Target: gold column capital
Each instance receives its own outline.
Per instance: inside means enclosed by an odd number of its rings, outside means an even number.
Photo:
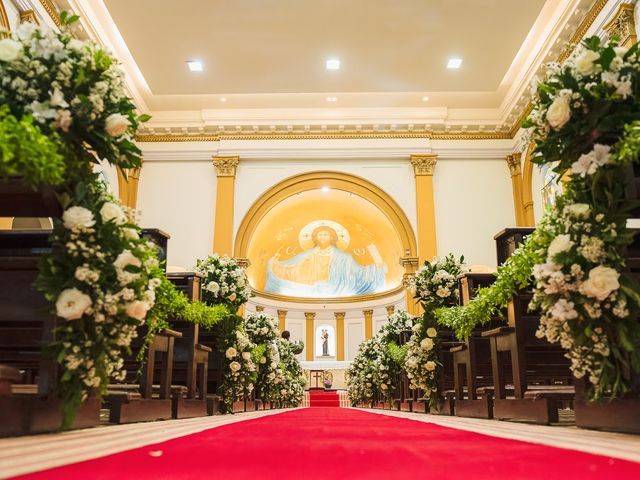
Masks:
[[[514,153],[506,156],[505,159],[507,163],[510,173],[512,177],[516,176],[520,176],[522,172],[520,162],[521,153]]]
[[[218,177],[236,177],[236,169],[238,165],[240,160],[240,156],[213,156],[213,164],[216,169],[216,173]]]
[[[277,314],[279,318],[282,317],[286,317],[288,311],[284,310],[277,310]]]
[[[347,312],[334,312],[334,317],[335,315],[336,320],[344,320],[346,313]]]
[[[237,265],[244,269],[247,269],[251,264],[250,260],[247,258],[235,258]]]
[[[305,318],[308,321],[312,321],[315,319],[316,313],[314,312],[304,312]]]
[[[603,28],[610,39],[613,35],[619,38],[620,45],[628,47],[637,41],[634,13],[634,4],[630,3],[622,3],[613,17]]]
[[[404,267],[405,271],[409,271],[414,272],[417,270],[419,263],[419,258],[417,257],[410,256],[406,256],[404,257],[400,257],[399,262],[402,267]]]
[[[366,309],[368,310],[363,310],[363,313],[365,317],[372,317],[373,313],[373,309]]]
[[[390,305],[386,307],[386,309],[388,316],[390,316],[394,314],[395,310],[395,306],[394,305]]]
[[[23,23],[27,23],[27,22],[35,24],[35,25],[39,25],[39,22],[37,18],[34,10],[30,9],[26,10],[24,10],[19,12],[19,20],[21,24]]]
[[[260,305],[256,305],[255,309],[257,313],[258,312],[263,312],[265,308],[265,307]]]
[[[413,167],[415,176],[433,176],[435,168],[437,161],[437,154],[413,154],[410,156],[410,160]]]

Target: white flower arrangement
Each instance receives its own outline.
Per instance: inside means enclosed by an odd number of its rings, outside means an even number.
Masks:
[[[126,373],[123,369],[122,352],[137,335],[137,328],[143,323],[155,300],[155,290],[160,280],[153,277],[151,269],[158,264],[154,247],[141,238],[130,239],[125,234],[125,229],[139,231],[135,223],[135,212],[120,206],[117,201],[97,184],[88,186],[81,205],[69,206],[64,212],[62,218],[54,220],[53,243],[62,246],[44,261],[37,285],[55,305],[55,314],[64,321],[58,329],[57,340],[52,346],[54,358],[66,368],[58,389],[63,400],[66,422],[71,419],[78,405],[91,394],[99,395],[105,391],[110,379],[123,380]],[[98,214],[106,205],[108,209],[121,211],[125,222],[117,222]]]
[[[412,390],[421,390],[425,398],[430,398],[437,393],[437,386],[436,369],[440,364],[436,351],[437,329],[430,327],[425,329],[421,321],[414,326],[413,333],[407,345],[407,354],[405,360],[404,367]]]
[[[421,303],[426,310],[432,310],[439,307],[450,306],[457,304],[459,296],[457,285],[457,276],[463,272],[464,256],[457,260],[451,253],[443,259],[435,258],[430,262],[426,262],[416,273],[413,280],[414,295]]]
[[[257,375],[257,367],[252,357],[252,353],[256,346],[246,334],[240,322],[240,317],[232,316],[222,322],[219,332],[222,335],[220,349],[223,355],[223,362],[225,366],[219,391],[223,398],[225,408],[228,412],[232,411],[233,402],[242,399],[253,391]]]
[[[225,304],[232,308],[236,309],[247,301],[252,295],[252,291],[247,279],[245,269],[239,266],[235,259],[213,253],[209,258],[197,260],[194,270],[204,276],[203,283],[204,287],[203,292],[203,302],[211,304]]]

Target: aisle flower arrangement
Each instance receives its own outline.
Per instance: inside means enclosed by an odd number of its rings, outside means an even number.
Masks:
[[[301,405],[304,392],[307,381],[302,368],[293,351],[293,344],[282,338],[277,339],[280,361],[279,367],[283,372],[283,382],[280,389],[279,401],[281,407],[297,407]]]
[[[349,367],[346,377],[349,397],[352,405],[356,406],[361,403],[370,404],[375,401],[380,390],[377,381],[379,369],[379,364],[376,360],[379,358],[382,348],[378,336],[361,342],[356,356]]]
[[[424,398],[428,398],[431,406],[436,407],[440,399],[439,376],[442,365],[439,358],[440,347],[435,312],[436,308],[445,308],[457,305],[459,301],[458,276],[465,271],[464,266],[464,256],[457,259],[451,254],[447,254],[443,259],[435,258],[430,262],[426,262],[416,273],[414,280],[415,296],[421,304],[424,310],[423,316],[417,320],[412,329],[412,334],[406,346],[407,352],[403,366],[409,379],[411,389],[421,391]]]
[[[203,275],[203,300],[209,304],[224,304],[235,310],[236,310],[252,296],[252,291],[247,279],[245,269],[240,266],[235,259],[220,255],[214,254],[205,259],[201,259],[196,261],[195,271]]]
[[[65,210],[62,218],[54,220],[53,244],[60,247],[53,249],[52,254],[43,258],[38,284],[47,299],[55,304],[55,313],[63,321],[57,330],[56,342],[50,345],[54,358],[65,368],[57,390],[63,401],[63,410],[66,426],[72,419],[75,411],[91,392],[105,393],[110,379],[123,380],[126,373],[123,369],[122,349],[127,349],[155,302],[155,289],[161,282],[151,274],[158,264],[153,245],[141,238],[132,210],[120,206],[117,200],[107,193],[97,184],[78,185],[74,197],[74,204]]]
[[[550,64],[545,78],[537,87],[537,102],[527,124],[533,127],[538,163],[558,162],[555,168],[559,174],[570,171],[564,194],[550,213],[543,232],[546,241],[540,252],[541,257],[533,269],[535,279],[533,307],[541,311],[541,322],[538,335],[559,343],[566,350],[575,378],[588,378],[590,398],[617,397],[639,388],[635,379],[640,375],[640,325],[637,320],[640,303],[640,287],[625,268],[624,252],[634,239],[626,224],[634,203],[627,197],[625,189],[633,179],[640,148],[640,103],[637,95],[640,78],[640,62],[637,44],[628,49],[618,45],[615,40],[603,42],[596,36],[586,40],[581,48],[562,65]]]
[[[255,385],[257,391],[260,399],[266,402],[277,402],[280,397],[281,388],[284,383],[284,370],[281,364],[280,354],[277,341],[279,332],[277,326],[277,320],[266,314],[262,313],[248,314],[244,321],[244,328],[252,343],[260,347],[254,356],[257,368],[257,375]],[[257,358],[257,353],[261,354]]]

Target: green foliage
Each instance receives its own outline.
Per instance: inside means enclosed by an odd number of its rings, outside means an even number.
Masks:
[[[22,176],[29,185],[36,186],[41,184],[58,185],[62,184],[65,179],[66,166],[63,154],[64,150],[60,137],[56,133],[46,136],[35,123],[32,116],[26,115],[19,120],[9,112],[9,108],[5,105],[0,108],[0,177]]]
[[[393,341],[386,346],[388,355],[395,364],[401,369],[404,363],[407,353],[408,347],[407,345],[400,346]]]

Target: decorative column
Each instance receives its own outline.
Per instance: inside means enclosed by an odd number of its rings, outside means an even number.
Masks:
[[[394,314],[395,310],[395,306],[394,305],[390,305],[386,307],[387,315],[390,316]]]
[[[334,312],[336,323],[336,361],[344,361],[345,357],[345,330],[344,332],[345,325],[344,323],[346,312]]]
[[[286,319],[287,311],[283,310],[277,310],[278,321],[279,325],[279,331],[282,332],[285,330],[286,324]]]
[[[417,230],[418,253],[420,264],[427,260],[431,260],[437,253],[435,208],[433,186],[433,176],[437,160],[437,154],[422,154],[420,155],[411,155],[410,159],[414,169],[416,186]]]
[[[637,36],[634,15],[634,3],[622,3],[618,8],[618,10],[609,23],[603,27],[609,38],[615,35],[619,38],[620,46],[629,47],[637,42]]]
[[[232,255],[233,237],[234,192],[236,171],[239,161],[239,156],[213,156],[213,163],[216,169],[217,178],[216,197],[214,228],[214,236],[213,251],[223,255]]]
[[[141,172],[141,168],[135,168],[131,169],[126,169],[126,175],[119,169],[117,169],[118,181],[119,199],[122,204],[131,208],[136,208],[139,182]]]
[[[255,309],[257,313],[258,312],[263,312],[265,307],[260,305],[256,305]]]
[[[373,336],[373,311],[374,310],[371,309],[363,311],[365,324],[365,339],[371,339]]]
[[[314,323],[316,312],[304,312],[305,317],[306,321],[306,346],[305,344],[306,352],[306,360],[311,362],[314,358]]]
[[[525,226],[526,222],[524,208],[523,204],[522,173],[520,162],[521,153],[515,153],[506,156],[505,158],[510,172],[512,184],[512,189],[514,206],[516,226]]]
[[[405,288],[406,311],[412,315],[418,316],[422,314],[420,306],[414,297],[414,295],[410,290],[410,288],[413,284],[413,278],[418,268],[419,262],[417,257],[406,256],[400,258],[400,263],[403,267],[405,271],[402,281]]]

